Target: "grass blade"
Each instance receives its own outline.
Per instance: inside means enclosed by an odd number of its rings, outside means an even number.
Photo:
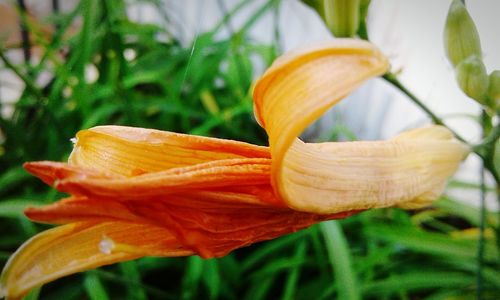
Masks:
[[[338,287],[338,298],[343,299],[356,300],[361,299],[358,290],[356,277],[352,269],[351,258],[348,245],[340,224],[338,221],[328,221],[320,224],[321,230],[322,230],[329,259],[334,272],[334,277]]]
[[[98,275],[94,272],[89,272],[85,274],[84,285],[86,292],[86,293],[91,300],[108,300],[109,298],[107,293]]]
[[[27,179],[31,177],[31,175],[20,166],[16,167],[14,167],[8,170],[2,174],[0,176],[0,195],[9,190],[15,187]]]
[[[41,291],[41,287],[37,287],[39,288],[35,288],[28,293],[23,299],[24,300],[35,300],[39,299],[40,291]]]
[[[456,272],[438,272],[434,271],[420,272],[413,271],[412,273],[393,275],[388,278],[367,283],[362,287],[364,296],[372,296],[376,295],[381,296],[389,296],[403,291],[407,291],[425,290],[439,288],[445,288],[456,289],[457,287],[468,288],[472,288],[474,284],[474,276]]]
[[[257,249],[247,258],[242,262],[241,266],[242,270],[247,271],[252,268],[260,262],[265,261],[265,258],[282,249],[291,245],[295,242],[300,239],[307,234],[307,231],[299,231],[299,232],[286,236],[280,238],[273,241],[270,241],[261,245],[261,247]]]
[[[300,265],[295,265],[290,271],[288,277],[286,281],[283,295],[282,299],[286,300],[290,300],[295,299],[295,295],[297,288],[298,281],[300,273]],[[303,240],[298,246],[295,253],[293,260],[304,260],[306,255],[306,244]]]
[[[182,299],[196,299],[198,292],[199,283],[203,274],[204,260],[197,256],[193,256],[188,258],[188,262],[184,276],[182,284]]]
[[[209,299],[215,299],[219,298],[221,283],[221,278],[220,278],[218,262],[216,259],[210,259],[205,261],[204,268],[204,273],[203,280],[208,290],[209,294]]]
[[[477,240],[459,239],[453,238],[447,235],[423,231],[412,227],[401,227],[395,228],[388,225],[376,224],[372,224],[364,230],[368,236],[394,243],[399,244],[415,251],[420,252],[437,255],[453,259],[458,257],[475,260],[477,254],[476,249]],[[486,245],[485,253],[485,257],[488,261],[497,257],[496,248]]]
[[[24,211],[27,207],[32,206],[40,205],[40,202],[32,201],[33,200],[17,199],[9,199],[0,202],[0,217],[7,218],[13,218],[22,217]]]
[[[138,270],[136,261],[127,261],[129,262],[124,262],[120,264],[120,268],[123,276],[127,278],[135,284],[131,285],[127,285],[127,289],[128,299],[137,300],[143,300],[147,299],[146,293],[141,285],[141,276]]]

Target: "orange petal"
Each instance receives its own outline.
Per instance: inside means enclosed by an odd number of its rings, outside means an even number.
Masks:
[[[69,274],[83,271],[105,265],[138,258],[144,256],[181,256],[193,254],[192,252],[182,247],[168,230],[155,226],[141,224],[121,222],[106,222],[98,224],[89,222],[64,225],[48,230],[35,236],[23,244],[9,260],[4,268],[0,281],[0,293],[10,298],[19,298],[35,287]]]
[[[132,199],[144,199],[150,197],[173,194],[195,189],[211,189],[229,186],[243,186],[265,184],[269,184],[270,160],[268,159],[256,158],[258,159],[240,159],[222,160],[200,164],[188,167],[178,168],[121,179],[102,179],[71,177],[65,179],[58,182],[56,186],[59,190],[80,195],[97,195],[102,197],[106,197]]]
[[[107,174],[88,168],[84,168],[77,166],[70,165],[66,163],[47,161],[38,161],[36,162],[26,162],[23,166],[28,172],[37,177],[50,186],[56,186],[59,181],[69,178],[101,179],[112,178],[123,178],[123,176],[112,174]]]
[[[81,131],[77,135],[74,149],[69,159],[69,163],[104,172],[109,172],[126,176],[133,176],[138,174],[161,171],[173,168],[182,167],[218,160],[248,158],[270,158],[268,148],[235,141],[197,136],[181,134],[150,129],[116,126],[101,126]]]
[[[59,223],[78,222],[91,220],[100,222],[117,221],[134,222],[159,226],[167,229],[175,235],[180,244],[206,258],[223,256],[235,249],[257,242],[274,238],[309,226],[322,220],[343,218],[352,215],[355,211],[346,212],[332,215],[320,215],[298,212],[285,207],[278,207],[266,206],[255,201],[242,202],[240,198],[251,198],[251,195],[216,192],[193,192],[181,195],[173,195],[167,198],[155,199],[148,201],[127,201],[123,202],[112,200],[77,198],[72,198],[39,208],[31,208],[26,211],[27,216],[38,221]],[[225,203],[221,202],[220,198],[228,198]]]
[[[90,169],[68,164],[51,162],[33,162],[25,164],[25,168],[31,173],[39,177],[44,181],[61,191],[70,193],[74,195],[83,195],[91,197],[102,197],[126,199],[144,199],[194,190],[211,189],[209,190],[228,188],[232,189],[264,185],[269,185],[270,160],[265,158],[244,158],[242,159],[231,159],[214,161],[181,168],[175,168],[164,171],[144,174],[132,177],[123,177],[119,175],[104,175]],[[278,199],[270,199],[276,203]]]
[[[37,207],[30,207],[25,210],[25,215],[30,219],[37,222],[56,224],[65,224],[86,221],[102,222],[109,221],[116,221],[141,222],[145,221],[135,214],[123,203],[116,201],[108,201],[101,199],[89,199],[85,197],[70,197],[45,206]]]

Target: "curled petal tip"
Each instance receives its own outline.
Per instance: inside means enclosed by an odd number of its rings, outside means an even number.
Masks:
[[[40,168],[38,167],[44,162],[26,162],[23,164],[23,168],[30,173],[36,176],[40,172]]]
[[[28,172],[33,175],[39,178],[45,183],[49,185],[53,185],[53,180],[50,179],[54,177],[53,171],[46,165],[50,162],[38,161],[40,162],[28,162],[23,164],[23,168]]]

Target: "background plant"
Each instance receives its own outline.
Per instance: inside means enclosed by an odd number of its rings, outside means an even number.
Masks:
[[[249,38],[248,32],[262,16],[277,9],[281,3],[276,0],[267,1],[253,12],[240,28],[231,28],[229,20],[252,1],[243,1],[231,11],[226,11],[220,22],[212,30],[198,34],[190,46],[185,47],[167,27],[132,22],[125,12],[126,4],[119,0],[82,0],[72,11],[65,13],[56,12],[49,20],[54,31],[49,35],[19,7],[22,24],[32,36],[31,42],[42,48],[40,61],[29,60],[30,45],[25,41],[25,63],[13,63],[9,57],[10,48],[5,45],[0,49],[0,57],[4,65],[22,79],[25,85],[11,117],[1,117],[0,172],[0,262],[1,266],[21,243],[45,227],[30,222],[21,213],[27,205],[51,202],[62,196],[29,176],[21,167],[23,162],[34,160],[65,160],[71,149],[70,140],[78,130],[101,124],[122,124],[242,140],[259,144],[267,144],[267,136],[253,118],[251,95],[252,78],[256,75],[251,57],[268,66],[279,53],[278,43],[259,44]],[[72,276],[47,285],[29,294],[28,299],[112,299],[195,299],[199,298],[220,299],[328,299],[334,297],[345,299],[469,298],[475,295],[493,298],[500,293],[499,220],[496,214],[461,204],[444,195],[432,208],[414,212],[391,209],[371,211],[340,221],[324,223],[285,237],[239,250],[221,259],[204,260],[198,257],[180,258],[146,258]],[[348,26],[331,30],[341,35],[357,34],[360,38],[368,39],[365,20],[369,1],[356,1],[355,9],[349,7],[350,14],[325,14],[321,9],[342,6],[342,2],[307,1],[317,8],[330,26]],[[485,168],[494,175],[498,152],[498,125],[493,124],[495,109],[485,105],[481,120],[484,130],[484,141],[472,149],[483,159]],[[445,124],[398,81],[394,74],[387,74],[384,78],[406,94],[438,124]],[[452,181],[448,188],[468,188],[486,191],[487,186]],[[346,127],[333,128],[329,136],[352,135]],[[41,85],[37,79],[48,70],[52,75],[48,83]],[[219,38],[222,28],[231,32],[228,38]],[[81,23],[75,33],[71,28],[79,18]],[[99,75],[89,79],[89,69]],[[349,19],[337,23],[339,16]],[[158,10],[164,9],[156,2]]]

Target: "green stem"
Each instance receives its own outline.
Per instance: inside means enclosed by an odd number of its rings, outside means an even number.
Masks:
[[[3,61],[7,68],[11,69],[17,76],[23,80],[26,85],[27,89],[29,89],[40,101],[43,97],[42,93],[31,78],[25,75],[20,71],[18,67],[13,64],[5,55],[3,49],[0,49],[0,59]]]
[[[496,141],[500,138],[500,124],[494,127],[486,136],[481,143],[473,147],[472,150],[475,153],[482,159],[485,169],[489,171],[493,177],[497,186],[497,191],[500,186],[500,175],[495,167],[494,157],[495,149],[495,145]],[[486,122],[492,123],[488,116],[488,121]],[[484,115],[487,116],[485,112]]]
[[[484,263],[484,247],[485,239],[484,235],[485,227],[486,209],[485,200],[486,196],[485,175],[484,173],[485,169],[485,164],[483,160],[480,170],[480,214],[479,235],[477,255],[477,267],[476,282],[477,286],[476,293],[476,299],[482,299],[483,276],[482,271]],[[483,136],[486,135],[485,128],[488,121],[486,114],[484,110],[481,116],[481,120],[483,131]]]
[[[235,6],[232,10],[228,12],[223,14],[223,18],[216,25],[211,31],[215,34],[216,33],[228,22],[229,22],[232,17],[248,4],[252,3],[249,1],[243,0]]]
[[[391,73],[386,73],[383,77],[385,80],[397,88],[406,95],[419,107],[428,115],[435,124],[445,126],[461,141],[468,144],[466,140],[457,133],[451,129],[435,114],[420,100],[401,83],[397,78],[395,74]]]
[[[486,136],[481,143],[472,147],[471,151],[479,156],[483,162],[484,167],[493,177],[497,186],[497,190],[500,185],[500,175],[495,168],[493,156],[495,143],[500,137],[500,125],[497,125]],[[391,73],[387,73],[382,77],[388,82],[405,94],[413,102],[425,112],[435,124],[441,125],[447,128],[461,141],[467,144],[469,144],[466,140],[457,133],[451,129],[435,114],[416,96],[405,87],[397,78],[395,74]]]
[[[492,147],[495,143],[500,137],[500,124],[496,126],[491,130],[491,131],[483,140],[480,144],[474,146],[473,149],[474,152],[490,152]]]

